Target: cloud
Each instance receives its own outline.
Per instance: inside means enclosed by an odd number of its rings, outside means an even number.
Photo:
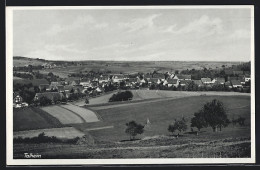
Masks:
[[[178,30],[176,25],[172,25],[164,29],[163,32],[168,32],[176,34],[180,34],[195,33],[199,33],[205,36],[205,35],[209,35],[218,34],[223,32],[223,27],[222,20],[219,18],[211,18],[206,15],[202,15],[200,18],[193,21],[189,23],[182,27],[182,28],[179,29]]]
[[[52,36],[56,35],[60,33],[66,32],[75,31],[78,29],[85,28],[89,30],[103,29],[109,26],[108,25],[107,23],[100,23],[93,18],[92,16],[88,15],[86,16],[80,16],[78,17],[73,21],[71,23],[69,22],[65,25],[62,26],[58,24],[53,25],[50,29],[46,31],[46,34],[50,36]]]
[[[154,26],[154,19],[155,19],[161,15],[162,14],[153,14],[153,15],[143,18],[139,18],[133,19],[129,22],[121,23],[118,24],[120,28],[127,29],[127,32],[132,32],[140,30],[146,28],[150,28]]]

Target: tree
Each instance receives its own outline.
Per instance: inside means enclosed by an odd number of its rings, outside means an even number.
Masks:
[[[85,104],[89,104],[89,101],[87,97],[85,100]]]
[[[43,96],[39,98],[39,102],[40,106],[44,106],[52,104],[52,101],[48,98],[44,96]]]
[[[194,115],[194,116],[191,120],[191,127],[196,127],[198,130],[199,132],[201,128],[206,127],[207,127],[207,124],[202,111],[200,110],[199,112],[195,112]],[[198,136],[198,131],[197,134]]]
[[[130,140],[134,140],[136,135],[141,134],[144,132],[144,126],[140,124],[138,124],[134,121],[130,121],[129,123],[126,123],[127,128],[126,128],[125,132],[130,136]]]
[[[181,131],[185,131],[187,130],[187,126],[186,122],[184,118],[180,119],[182,120],[176,120],[175,123],[168,126],[168,131],[174,133],[177,129],[179,132],[177,136],[178,137],[179,137],[179,133],[183,132]]]
[[[240,117],[236,120],[240,126],[245,126],[245,122],[244,124],[245,121],[245,118],[241,117]]]
[[[173,134],[176,130],[174,124],[170,124],[168,127],[168,131],[172,133],[172,136]]]
[[[205,120],[207,124],[208,125],[212,127],[214,133],[218,127],[221,132],[222,128],[222,127],[226,127],[229,123],[229,121],[227,117],[226,110],[225,112],[224,106],[222,102],[215,99],[205,104],[202,109],[202,113]]]

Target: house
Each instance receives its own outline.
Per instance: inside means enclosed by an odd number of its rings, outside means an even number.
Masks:
[[[81,80],[79,85],[82,85],[84,87],[90,87],[91,85],[90,79],[83,79]]]
[[[201,78],[202,83],[206,85],[211,84],[212,83],[211,78]]]
[[[43,93],[36,93],[34,99],[36,101],[38,101],[41,97],[45,97],[49,99],[53,102],[60,100],[62,100],[63,97],[66,97],[62,94],[64,93],[54,92],[47,92]]]
[[[130,79],[126,80],[126,86],[131,87],[137,83],[138,81],[138,79],[136,78],[128,78]]]
[[[162,81],[166,80],[165,79],[165,75],[160,73],[156,73],[155,75],[154,73],[152,77],[155,78],[160,79]]]
[[[199,87],[203,86],[203,84],[201,80],[193,80],[194,84],[195,84]]]
[[[112,77],[113,84],[114,83],[118,83],[124,80],[124,75],[122,74],[114,74]]]
[[[250,74],[245,74],[245,82],[249,82],[251,79],[251,78]]]
[[[18,104],[18,103],[22,103],[23,99],[18,93],[14,93],[13,96],[13,103]]]
[[[193,81],[191,80],[179,80],[179,84],[182,86],[186,86],[187,85],[191,82]]]
[[[58,91],[58,92],[62,93],[65,92],[64,86],[62,85],[57,85],[56,88]]]
[[[74,87],[70,85],[66,85],[64,86],[64,90],[67,94],[67,92],[71,92],[72,89],[74,89]]]
[[[168,87],[169,87],[173,86],[178,87],[179,83],[178,79],[168,79],[167,81]]]
[[[13,96],[13,107],[16,108],[26,107],[30,105],[27,104],[29,103],[23,102],[23,99],[18,93],[14,93]]]
[[[216,78],[212,80],[212,83],[216,84],[220,84],[224,85],[225,81],[225,78]]]
[[[50,91],[50,89],[51,89],[49,84],[40,84],[39,87],[40,91]]]
[[[231,83],[232,87],[237,88],[241,88],[242,86],[241,82],[237,80],[232,80]]]
[[[225,87],[232,88],[231,82],[229,81],[228,81],[224,83]]]
[[[144,78],[148,81],[152,78],[152,75],[151,74],[147,74],[143,76],[145,77]]]
[[[73,80],[71,83],[72,86],[76,86],[80,85],[80,80]]]
[[[151,78],[148,82],[148,84],[153,84],[151,83],[160,84],[161,82],[161,80],[157,78]]]
[[[178,74],[177,76],[179,80],[191,80],[191,75],[186,75]]]
[[[107,76],[103,76],[101,75],[99,79],[99,83],[101,84],[102,83],[108,83],[109,79],[109,76],[105,75]]]

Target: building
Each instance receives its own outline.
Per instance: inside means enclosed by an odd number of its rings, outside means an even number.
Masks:
[[[179,83],[178,79],[168,79],[167,81],[168,87],[169,87],[173,86],[178,87]]]
[[[157,78],[151,78],[148,82],[148,84],[152,84],[152,83],[156,84],[160,84],[161,82],[161,80]]]
[[[202,83],[206,85],[212,84],[211,78],[201,78]]]
[[[224,85],[225,81],[225,78],[216,78],[212,80],[212,83],[216,84],[220,84]]]
[[[162,81],[166,80],[165,79],[165,75],[160,73],[156,73],[155,75],[154,73],[152,77],[155,78],[160,79]]]
[[[225,87],[232,88],[231,82],[229,81],[228,81],[224,83]]]
[[[193,81],[191,80],[179,80],[179,84],[182,86],[186,86],[187,85],[191,82]]]
[[[194,84],[195,84],[199,87],[203,86],[203,84],[201,80],[193,80]]]
[[[179,80],[191,80],[191,75],[186,75],[178,74],[177,76]]]
[[[124,80],[124,75],[122,74],[114,74],[112,77],[112,82],[115,83],[119,83]]]
[[[50,89],[51,89],[49,84],[40,84],[39,87],[40,91],[50,91]]]
[[[240,81],[238,80],[232,80],[231,83],[232,87],[237,88],[242,88],[242,85]]]

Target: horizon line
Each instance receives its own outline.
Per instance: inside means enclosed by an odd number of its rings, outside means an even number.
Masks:
[[[169,62],[169,61],[173,62],[177,61],[175,62],[251,62],[251,60],[235,60],[231,61],[225,60],[227,61],[221,60],[222,61],[214,60],[97,60],[93,59],[79,60],[54,60],[50,59],[36,58],[20,56],[13,56],[13,58],[16,57],[26,58],[38,60],[41,59],[39,60],[53,61],[51,62],[57,61],[70,62],[74,62],[91,61],[106,61],[113,62],[111,61],[120,62]]]

